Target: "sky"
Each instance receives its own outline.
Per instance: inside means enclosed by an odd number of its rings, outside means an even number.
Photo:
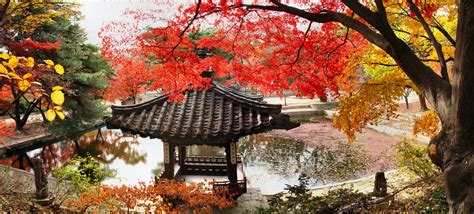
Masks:
[[[121,16],[125,9],[129,8],[142,9],[156,9],[157,5],[149,1],[135,1],[113,0],[78,0],[77,2],[81,4],[80,8],[82,13],[83,19],[79,21],[81,26],[86,32],[90,43],[98,45],[100,42],[98,37],[98,33],[100,29],[103,24],[115,20],[124,20],[125,18]]]

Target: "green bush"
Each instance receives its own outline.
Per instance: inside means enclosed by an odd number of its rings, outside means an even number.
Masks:
[[[341,211],[341,209],[347,206],[354,207],[364,207],[368,202],[370,198],[368,195],[349,189],[340,189],[329,191],[325,196],[313,196],[307,186],[310,179],[304,174],[299,177],[299,185],[287,185],[286,190],[288,190],[288,195],[284,198],[282,193],[273,196],[269,198],[269,208],[258,208],[256,213],[336,213]],[[356,212],[353,210],[347,210],[343,212]]]
[[[100,163],[94,158],[90,156],[82,157],[79,156],[72,159],[68,165],[61,167],[57,169],[53,172],[54,177],[55,177],[62,181],[69,181],[76,193],[77,192],[82,192],[89,188],[93,185],[97,185],[106,178],[114,176],[114,172],[105,167],[100,166]]]
[[[415,210],[419,213],[448,213],[449,207],[447,200],[447,197],[444,189],[442,185],[441,185],[434,189],[428,190],[426,195],[420,200],[415,204]]]
[[[438,171],[437,167],[435,166],[429,158],[428,155],[427,147],[423,148],[411,142],[407,138],[402,141],[395,146],[396,154],[396,159],[397,165],[399,169],[404,170],[421,178],[422,179],[426,179],[434,176]]]

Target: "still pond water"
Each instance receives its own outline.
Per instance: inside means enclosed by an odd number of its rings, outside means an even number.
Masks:
[[[287,184],[293,185],[298,184],[298,178],[303,173],[311,177],[311,186],[314,187],[329,183],[351,179],[363,176],[368,168],[368,159],[360,148],[353,144],[335,141],[331,146],[314,145],[288,138],[272,136],[271,133],[261,134],[244,137],[238,143],[238,151],[243,157],[245,174],[248,181],[248,187],[257,187],[261,189],[263,194],[273,194],[283,191]],[[30,157],[41,156],[45,162],[46,169],[51,170],[67,163],[75,156],[92,156],[98,159],[104,166],[116,171],[116,176],[102,181],[106,184],[116,185],[121,184],[136,184],[141,181],[148,182],[163,169],[163,145],[160,139],[143,138],[124,133],[119,130],[110,130],[104,128],[86,134],[78,140],[69,140],[60,142],[20,154],[16,156],[0,161],[4,164],[29,170],[25,155]],[[194,147],[188,147],[188,154],[224,154],[224,149],[216,147]],[[318,123],[315,121],[306,119],[300,122]]]

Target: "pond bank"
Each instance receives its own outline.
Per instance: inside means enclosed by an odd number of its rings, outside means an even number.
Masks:
[[[65,135],[54,135],[48,132],[47,127],[40,123],[34,124],[29,124],[25,127],[30,132],[20,135],[15,135],[11,137],[7,137],[1,138],[7,143],[3,144],[0,144],[0,159],[6,158],[17,153],[19,153],[23,150],[30,150],[54,143],[69,138]],[[101,121],[89,127],[79,131],[79,133],[85,133],[99,128],[105,126],[105,122]]]

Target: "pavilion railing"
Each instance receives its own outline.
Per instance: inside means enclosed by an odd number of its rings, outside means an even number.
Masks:
[[[247,181],[245,176],[243,180],[237,180],[237,182],[225,181],[214,182],[212,185],[213,187],[213,191],[216,192],[223,189],[227,188],[228,189],[228,193],[231,197],[236,198],[243,194],[247,192]]]
[[[219,163],[225,164],[226,162],[226,158],[225,156],[209,155],[193,155],[191,156],[187,156],[185,159],[185,164],[189,163],[190,164],[212,163],[220,164]],[[237,158],[237,163],[242,163],[242,159],[240,155],[238,155]],[[180,161],[179,160],[179,156],[177,154],[176,156],[176,162]]]

